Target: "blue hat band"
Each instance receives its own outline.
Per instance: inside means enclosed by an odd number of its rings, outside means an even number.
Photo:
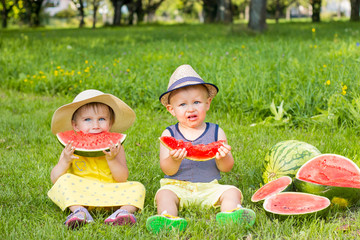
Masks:
[[[173,83],[168,89],[168,91],[170,91],[176,88],[176,86],[177,86],[185,82],[189,81],[194,82],[205,83],[202,79],[194,77],[185,77],[183,78],[182,78]]]

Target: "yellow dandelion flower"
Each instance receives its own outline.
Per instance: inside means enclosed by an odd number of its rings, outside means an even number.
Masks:
[[[27,82],[28,80],[29,79],[24,79],[24,82]]]
[[[316,31],[316,29],[314,28],[312,28],[312,32],[315,33]]]
[[[347,86],[345,84],[342,88],[343,90],[347,90]]]
[[[241,48],[244,49],[245,49],[245,45],[241,45]]]
[[[328,66],[324,64],[323,67],[324,68],[326,68]]]
[[[41,78],[45,79],[46,77],[44,74]]]
[[[81,75],[81,72],[79,71],[76,73],[79,75]]]
[[[82,80],[79,80],[80,85],[82,82]]]
[[[326,85],[330,85],[331,81],[330,83],[330,80],[327,80],[326,83]]]
[[[58,76],[58,71],[56,69],[54,72],[54,76]]]
[[[39,74],[43,75],[44,73],[45,72],[39,71]]]
[[[126,69],[127,72],[130,72],[130,69]]]
[[[61,69],[61,66],[57,66],[57,69]]]
[[[36,78],[36,75],[33,75],[32,78]]]
[[[29,74],[25,75],[28,77],[26,78],[30,78],[30,75]]]
[[[87,73],[90,71],[90,68],[88,67],[83,71]]]
[[[117,64],[115,63],[113,63],[114,68]]]
[[[314,48],[317,48],[317,45],[314,45]]]
[[[346,95],[346,91],[344,89],[341,94],[344,95]]]
[[[85,64],[88,64],[88,60],[85,60]]]

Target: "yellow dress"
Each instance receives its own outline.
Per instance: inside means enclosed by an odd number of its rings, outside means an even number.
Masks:
[[[68,207],[74,205],[97,207],[111,207],[127,205],[131,205],[141,209],[143,208],[145,197],[145,187],[140,182],[130,181],[119,183],[113,179],[110,169],[104,156],[98,157],[84,157],[76,155],[80,159],[75,159],[66,174],[62,175],[48,192],[48,197],[64,211]]]

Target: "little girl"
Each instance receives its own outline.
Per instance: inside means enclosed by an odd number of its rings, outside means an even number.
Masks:
[[[48,193],[49,198],[64,211],[68,207],[72,212],[67,218],[65,222],[66,226],[71,229],[79,227],[87,223],[93,222],[93,219],[86,207],[114,207],[118,209],[105,220],[105,224],[117,225],[134,224],[136,219],[133,213],[143,208],[145,196],[145,188],[141,183],[133,181],[127,181],[128,173],[124,149],[121,143],[111,143],[109,152],[104,151],[104,156],[98,157],[87,157],[79,156],[74,154],[75,149],[72,145],[72,142],[68,142],[62,152],[58,162],[51,172],[51,179],[54,184]],[[96,134],[105,131],[122,132],[129,128],[135,120],[135,113],[128,105],[113,95],[104,93],[97,90],[86,90],[77,95],[72,102],[57,109],[52,117],[51,129],[54,134],[68,130],[81,131],[84,133]]]

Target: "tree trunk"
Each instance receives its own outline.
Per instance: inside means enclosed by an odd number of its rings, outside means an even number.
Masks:
[[[312,22],[320,22],[320,16],[321,4],[321,0],[310,0],[310,2],[312,6]]]
[[[138,24],[139,23],[144,21],[144,17],[145,13],[143,9],[142,0],[137,0],[135,3],[135,10],[137,17]]]
[[[232,17],[231,4],[231,0],[218,0],[217,7],[217,16],[216,18],[218,22],[227,23],[232,23],[233,19]]]
[[[360,0],[353,0],[349,1],[351,2],[351,10],[350,21],[360,21],[359,13],[360,5]]]
[[[279,21],[280,15],[280,0],[276,0],[276,4],[275,17],[276,23],[280,22]]]
[[[7,28],[7,22],[8,18],[9,10],[10,9],[6,8],[6,4],[5,0],[1,0],[1,3],[3,7],[3,10],[1,12],[2,24],[2,28]]]
[[[80,15],[80,19],[79,28],[81,28],[85,26],[84,16],[85,17],[84,11],[84,7],[83,0],[79,0],[79,5],[80,5],[78,9],[79,9]]]
[[[114,9],[113,25],[116,26],[120,26],[121,24],[121,18],[122,16],[121,9],[124,3],[123,0],[112,0],[113,5]]]
[[[97,18],[96,20],[97,14],[97,10],[99,6],[99,4],[95,1],[97,0],[94,0],[93,5],[93,23],[92,28],[95,29],[96,27],[96,26]]]
[[[250,17],[248,27],[253,30],[258,31],[263,31],[267,28],[266,21],[266,0],[251,0],[250,5]]]
[[[215,22],[217,13],[217,0],[203,0],[203,4],[204,18],[204,22],[207,23],[211,23]]]

